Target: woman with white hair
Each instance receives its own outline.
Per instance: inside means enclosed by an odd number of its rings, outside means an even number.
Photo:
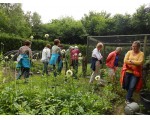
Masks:
[[[108,68],[108,72],[110,79],[112,79],[113,82],[114,80],[114,78],[116,70],[118,66],[119,58],[120,52],[121,54],[122,48],[121,47],[117,47],[115,51],[113,51],[110,53],[109,54],[106,60],[106,65]]]
[[[93,72],[90,79],[89,83],[92,83],[97,75],[100,75],[99,69],[100,71],[100,65],[102,61],[101,61],[103,57],[102,56],[100,52],[100,51],[103,47],[103,44],[101,42],[97,44],[95,49],[92,51],[92,55],[91,68],[93,71]]]

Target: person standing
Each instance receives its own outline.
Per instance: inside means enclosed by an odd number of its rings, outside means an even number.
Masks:
[[[53,65],[54,76],[56,77],[57,76],[56,65],[58,62],[58,58],[60,54],[61,56],[61,50],[58,46],[60,45],[60,40],[59,39],[55,39],[54,42],[54,44],[52,48],[52,53],[49,63],[51,65]]]
[[[24,43],[24,45],[19,48],[18,53],[18,58],[17,59],[18,63],[16,67],[19,68],[19,71],[16,79],[20,79],[23,74],[24,70],[23,72],[23,67],[21,63],[21,61],[22,57],[26,57],[27,58],[26,52],[28,51],[28,56],[30,63],[30,65],[26,65],[31,67],[32,53],[31,46],[31,42],[28,40],[27,39]],[[27,72],[30,72],[30,68],[29,71]]]
[[[75,46],[73,50],[71,52],[71,59],[74,72],[73,73],[73,78],[74,76],[77,80],[78,67],[78,57],[80,52],[78,48],[78,46]]]
[[[47,44],[44,48],[42,52],[42,56],[41,60],[43,64],[43,68],[42,77],[46,72],[46,75],[50,75],[48,73],[48,65],[50,58],[50,49],[51,45],[49,44]]]
[[[66,50],[65,55],[65,75],[67,71],[67,70],[71,69],[71,63],[72,65],[71,60],[71,51],[73,50],[73,46],[71,46]]]
[[[144,54],[141,50],[140,52],[140,41],[134,41],[132,44],[132,50],[128,51],[126,55],[125,55],[123,67],[121,73],[121,77],[120,79],[121,85],[127,92],[126,96],[126,100],[125,103],[128,104],[132,102],[133,101],[132,97],[135,90],[138,91],[140,91],[142,87],[142,67],[144,58]]]
[[[61,74],[61,72],[63,68],[63,60],[65,52],[63,49],[63,45],[61,43],[58,47],[60,48],[61,52],[61,54],[59,54],[58,59],[58,70],[57,68],[58,74]],[[63,53],[63,51],[64,51],[64,52]]]
[[[119,60],[119,56],[122,50],[122,48],[121,47],[117,47],[115,51],[113,51],[110,53],[109,54],[107,58],[106,59],[106,65],[108,68],[108,72],[109,76],[112,80],[113,81],[114,81],[115,73],[115,72],[117,69]]]
[[[92,83],[97,75],[100,75],[100,71],[99,73],[100,69],[100,65],[102,62],[102,58],[103,58],[100,52],[100,51],[103,47],[103,42],[102,44],[101,42],[97,44],[95,49],[92,51],[92,55],[91,68],[93,71],[92,75],[91,75],[89,83]]]
[[[32,59],[32,53],[31,46],[31,42],[28,40],[25,41],[23,46],[19,48],[18,54],[23,54],[27,49],[29,52],[29,58]]]
[[[31,65],[29,55],[29,50],[25,50],[24,53],[21,54],[21,57],[18,63],[18,65],[19,63],[21,67],[21,71],[18,75],[17,79],[20,79],[22,75],[24,75],[25,83],[29,82],[28,81],[30,70]]]

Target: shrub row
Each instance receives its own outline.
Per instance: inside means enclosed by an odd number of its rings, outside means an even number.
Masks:
[[[18,50],[21,45],[22,47],[23,42],[27,39],[19,38],[21,37],[12,36],[5,34],[0,34],[0,44],[1,42],[0,48],[1,52],[5,53],[12,50]],[[41,51],[47,43],[51,44],[52,47],[53,43],[48,41],[40,40],[32,40],[32,50],[35,51]],[[84,54],[85,56],[86,52],[86,45],[78,45],[79,48],[83,55]],[[70,45],[66,44],[64,44],[62,43],[64,47],[64,49],[68,49]]]

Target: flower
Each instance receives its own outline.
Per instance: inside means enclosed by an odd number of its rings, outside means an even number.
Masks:
[[[35,37],[31,36],[29,37],[32,39]]]
[[[8,56],[6,56],[5,59],[8,59]]]
[[[77,55],[81,57],[83,55],[80,53]]]
[[[45,38],[48,38],[49,36],[49,34],[45,34]]]
[[[61,52],[63,54],[66,52],[65,49],[62,49]]]
[[[69,77],[73,75],[73,72],[69,69],[68,71],[67,69],[66,76],[68,76]]]
[[[12,53],[11,57],[13,58],[14,56]]]
[[[100,79],[100,75],[97,75],[95,78],[95,80],[99,81]]]

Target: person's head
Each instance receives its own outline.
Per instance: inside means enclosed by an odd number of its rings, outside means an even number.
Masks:
[[[100,50],[103,48],[103,43],[99,42],[96,46],[97,49]]]
[[[55,39],[54,41],[54,45],[58,45],[57,46],[60,44],[60,40],[59,39]]]
[[[135,52],[139,52],[140,51],[140,47],[141,47],[140,41],[134,41],[132,44],[132,50]]]
[[[117,47],[116,50],[117,54],[120,54],[122,50],[122,47]]]
[[[47,44],[46,47],[49,48],[52,46],[49,44]]]
[[[28,40],[27,39],[24,43],[25,46],[29,46],[30,47],[31,46],[31,42]]]

